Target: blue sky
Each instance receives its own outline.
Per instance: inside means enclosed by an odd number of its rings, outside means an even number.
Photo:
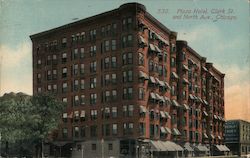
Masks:
[[[210,1],[194,0],[164,0],[152,1],[150,0],[138,1],[137,2],[144,4],[150,13],[171,30],[178,32],[178,39],[187,40],[190,46],[203,56],[207,57],[207,61],[212,62],[220,70],[226,74],[225,96],[227,105],[226,110],[229,118],[236,118],[244,116],[245,118],[250,120],[247,110],[241,110],[246,108],[250,110],[250,103],[249,99],[250,89],[249,81],[250,76],[249,25],[249,4],[248,0],[222,0],[218,1],[214,0]],[[15,91],[22,91],[32,95],[32,74],[31,43],[29,35],[43,31],[69,23],[74,21],[75,18],[81,19],[101,13],[119,7],[121,4],[133,1],[111,0],[54,0],[0,0],[0,60],[2,56],[1,77],[1,86],[0,95],[6,92]],[[211,16],[214,20],[190,19],[172,19],[176,14],[179,9],[185,10],[206,9],[209,13],[205,15]],[[232,20],[219,20],[215,21],[217,14],[212,14],[211,11],[222,10],[226,11],[230,10],[234,12],[224,15],[236,17]],[[239,106],[237,113],[232,114],[228,110]]]

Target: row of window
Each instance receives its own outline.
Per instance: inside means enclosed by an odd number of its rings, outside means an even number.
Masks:
[[[92,29],[90,30],[89,30],[88,34],[84,31],[76,33],[71,35],[71,43],[74,43],[87,41],[87,39],[91,41],[96,40],[97,35],[99,30],[97,29]],[[117,32],[117,23],[113,22],[115,23],[104,25],[106,26],[101,26],[100,30],[100,34],[102,37],[106,37],[111,35],[115,35]],[[133,28],[133,18],[131,17],[127,17],[122,19],[122,30],[124,31],[129,30]],[[44,47],[45,50],[53,50],[57,48],[58,42],[57,40],[54,40],[50,42],[45,42]],[[67,39],[68,38],[64,37],[61,39],[61,43],[62,47],[66,47],[67,45]],[[38,45],[37,50],[39,50],[41,46],[39,46]]]

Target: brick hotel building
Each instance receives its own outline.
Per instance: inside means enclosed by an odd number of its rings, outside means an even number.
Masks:
[[[54,140],[50,145],[50,154],[58,156],[89,157],[106,157],[110,156],[119,157],[143,157],[151,155],[158,157],[172,157],[196,155],[206,155],[221,152],[228,151],[224,143],[224,75],[203,57],[190,47],[186,41],[176,41],[177,33],[170,30],[148,13],[143,5],[136,3],[127,3],[116,9],[31,36],[33,47],[33,93],[53,93],[61,100],[67,104],[67,109],[62,115],[60,126],[54,133]]]

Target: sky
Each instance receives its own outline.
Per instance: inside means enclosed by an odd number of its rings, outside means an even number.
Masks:
[[[249,6],[249,0],[153,0],[137,0],[137,2],[145,5],[148,12],[171,30],[178,32],[178,39],[188,41],[188,44],[202,56],[207,57],[207,61],[215,64],[213,65],[225,74],[225,116],[227,120],[234,119],[241,119],[250,121],[250,57]],[[32,95],[32,44],[29,36],[33,34],[47,30],[82,19],[107,11],[117,8],[122,4],[135,1],[114,0],[0,0],[0,96],[8,92],[23,92]]]

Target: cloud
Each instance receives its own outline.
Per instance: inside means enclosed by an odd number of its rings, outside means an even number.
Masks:
[[[240,68],[234,65],[235,66],[231,65],[225,72],[226,73],[225,82],[225,113],[226,119],[241,119],[250,121],[250,114],[249,116],[250,110],[250,76],[249,72],[250,72],[248,67]]]
[[[28,94],[32,94],[32,53],[31,43],[27,42],[26,42],[19,45],[15,48],[11,48],[5,45],[0,45],[0,49],[1,67],[1,73],[0,80],[1,86],[0,95],[2,95],[7,92],[24,92]]]

